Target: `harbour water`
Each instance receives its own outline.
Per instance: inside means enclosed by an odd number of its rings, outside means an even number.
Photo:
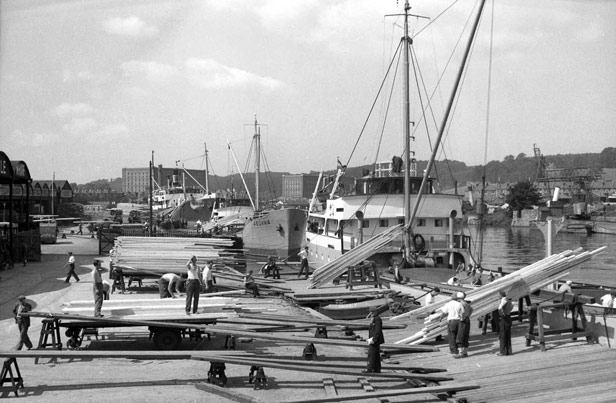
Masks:
[[[546,244],[542,233],[537,228],[505,227],[489,227],[484,230],[482,266],[487,269],[494,270],[501,266],[506,273],[517,270],[544,258],[546,254]],[[616,287],[616,236],[608,234],[593,234],[589,236],[585,234],[558,232],[553,241],[552,254],[581,247],[586,251],[591,251],[607,245],[605,250],[579,266],[569,276],[572,280],[585,281],[612,287]],[[467,230],[473,235],[473,239],[477,242],[476,229],[472,227]],[[475,249],[474,254],[478,254]]]

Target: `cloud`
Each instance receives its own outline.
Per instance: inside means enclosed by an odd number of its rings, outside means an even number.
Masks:
[[[256,7],[255,11],[260,18],[263,26],[267,27],[278,26],[282,24],[286,25],[287,23],[292,22],[305,15],[308,10],[315,8],[317,8],[318,4],[316,0],[287,1],[289,0],[269,0],[262,3]]]
[[[63,103],[52,110],[52,114],[62,119],[69,118],[76,116],[84,116],[92,114],[95,110],[90,105],[83,103],[69,104],[71,103]]]
[[[105,143],[109,143],[113,141],[118,140],[128,135],[130,131],[128,127],[122,124],[112,124],[101,128],[101,129],[96,132],[96,138]]]
[[[185,63],[186,72],[190,81],[199,86],[205,88],[223,88],[243,86],[260,86],[267,90],[274,90],[283,86],[283,83],[275,79],[258,75],[247,71],[232,67],[226,66],[218,62],[211,59],[206,59],[190,58]]]
[[[66,124],[62,126],[63,130],[69,133],[74,135],[81,134],[95,130],[98,126],[98,122],[94,119],[90,117],[84,117],[82,118],[78,117],[74,117]]]
[[[178,75],[178,71],[177,68],[171,65],[152,61],[130,61],[128,62],[122,63],[121,68],[125,76],[132,77],[138,76],[136,77],[144,76],[147,80],[155,82],[165,82],[173,77]]]
[[[108,33],[113,35],[124,36],[139,38],[156,36],[159,32],[158,28],[154,26],[146,24],[143,20],[135,16],[124,18],[117,17],[106,20],[102,23],[103,29]]]

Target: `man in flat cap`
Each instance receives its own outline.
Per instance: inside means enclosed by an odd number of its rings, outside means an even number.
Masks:
[[[32,349],[33,345],[28,335],[28,331],[30,324],[30,316],[21,316],[22,313],[30,312],[32,308],[31,304],[27,302],[25,295],[20,295],[16,304],[13,310],[14,318],[18,326],[20,332],[20,336],[18,344],[15,347],[16,350],[21,350],[24,344],[28,350]]]
[[[382,329],[382,320],[380,316],[381,311],[379,306],[370,306],[370,315],[372,320],[369,326],[369,335],[368,342],[369,344],[367,362],[367,369],[362,372],[369,373],[381,373],[381,368],[380,345],[384,343],[384,337]]]

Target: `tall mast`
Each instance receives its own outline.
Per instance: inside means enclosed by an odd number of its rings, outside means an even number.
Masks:
[[[205,190],[206,194],[209,194],[209,167],[208,152],[206,143],[204,141],[205,163]]]
[[[408,15],[410,8],[408,0],[406,0],[404,8],[404,26],[403,49],[403,63],[404,69],[403,78],[404,86],[403,113],[404,137],[403,141],[404,149],[404,201],[405,223],[406,228],[410,228],[411,212],[410,181],[410,120],[409,79],[409,49],[411,41],[408,35]],[[408,259],[410,255],[410,237],[405,236],[404,241],[405,255]]]
[[[253,138],[255,145],[255,211],[260,211],[259,194],[259,186],[260,164],[260,129],[258,125],[257,119],[255,113],[255,118],[254,122],[255,132]]]
[[[435,146],[432,153],[424,174],[420,188],[418,192],[409,223],[406,228],[410,235],[412,235],[412,223],[416,215],[422,199],[422,197],[428,181],[429,174],[433,167],[437,152],[446,128],[460,84],[465,68],[481,17],[486,0],[481,0],[477,14],[474,21],[467,45],[464,52],[463,60],[458,70],[453,89],[447,105],[446,110],[439,127],[439,132],[435,142]]]

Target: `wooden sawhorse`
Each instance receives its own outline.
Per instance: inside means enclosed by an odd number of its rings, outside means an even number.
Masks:
[[[0,387],[3,387],[5,383],[11,383],[11,387],[10,387],[15,394],[15,396],[19,396],[17,389],[24,388],[23,380],[15,357],[11,357],[4,360],[3,366],[0,375]]]
[[[575,340],[579,337],[586,337],[587,342],[591,344],[593,339],[587,325],[587,321],[582,306],[583,304],[578,302],[573,304],[560,302],[562,303],[545,303],[535,304],[529,308],[529,330],[526,336],[526,345],[528,348],[531,344],[531,340],[539,341],[541,347],[541,351],[546,351],[545,341]],[[543,327],[544,320],[543,317],[543,308],[567,308],[571,309],[572,315],[572,324],[571,328],[555,329],[546,331]],[[582,323],[582,329],[578,329],[577,318],[579,316]],[[534,332],[535,323],[537,326],[537,333]]]

